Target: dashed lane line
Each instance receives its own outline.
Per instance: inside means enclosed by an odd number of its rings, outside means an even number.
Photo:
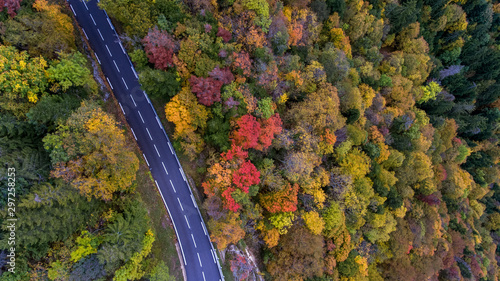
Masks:
[[[184,211],[184,210],[181,203],[179,198],[177,196],[177,200],[182,211]]]
[[[193,243],[195,247],[196,249],[197,247],[197,245],[194,237],[192,233],[191,234],[191,238],[192,236]]]
[[[92,15],[92,14],[89,13],[90,16],[94,24],[95,26],[96,24],[96,23]]]
[[[162,161],[162,165],[167,175],[168,175],[168,172],[163,162]]]
[[[132,95],[130,93],[130,97],[134,104],[134,106],[138,107],[137,106],[137,105]]]
[[[169,180],[173,190],[174,190],[174,193],[176,193],[176,190],[171,180]]]
[[[158,157],[162,157],[161,156],[155,144],[154,143],[154,147],[158,155]]]
[[[104,40],[103,36],[99,29],[97,29],[100,36],[102,40],[103,42]],[[109,49],[108,50],[109,52]]]
[[[191,229],[189,222],[186,215],[184,215],[185,219],[189,229]]]
[[[129,89],[128,86],[125,81],[123,77],[121,78],[127,90]]]
[[[118,72],[120,73],[120,70],[117,65],[115,60],[113,60],[113,62]]]
[[[108,46],[106,44],[105,46],[106,48],[111,57],[112,57],[112,55]],[[98,29],[98,31],[99,31],[99,30]],[[103,40],[104,40],[104,39],[103,38]]]
[[[143,123],[145,123],[144,119],[143,118],[141,113],[140,112],[139,110],[138,113]]]
[[[202,264],[201,259],[199,255],[199,253],[197,253],[198,258],[200,266],[201,268],[202,266]]]
[[[146,126],[146,128],[147,132],[150,138],[150,140],[153,140],[149,130]]]

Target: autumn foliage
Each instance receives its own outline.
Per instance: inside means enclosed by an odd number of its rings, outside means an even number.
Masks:
[[[198,98],[198,102],[206,106],[211,106],[215,102],[220,102],[220,91],[222,86],[225,82],[210,77],[206,78],[193,76],[190,77],[189,81],[191,85],[191,89],[193,93],[195,93]]]
[[[176,49],[176,43],[169,33],[164,30],[160,30],[156,27],[153,29],[151,29],[143,40],[145,51],[147,55],[150,62],[154,64],[156,69],[165,69],[173,66],[173,56]]]

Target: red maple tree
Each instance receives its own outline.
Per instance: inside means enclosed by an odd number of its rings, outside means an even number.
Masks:
[[[259,137],[259,145],[255,148],[262,151],[267,149],[271,145],[273,140],[277,134],[281,133],[282,129],[282,121],[278,113],[277,113],[267,119],[263,119],[261,122],[261,131]]]
[[[233,132],[233,138],[236,144],[241,146],[245,149],[254,148],[258,146],[258,142],[260,134],[261,126],[254,116],[250,115],[251,114],[247,114],[242,116],[236,121],[238,129]]]
[[[145,51],[148,57],[149,61],[155,65],[155,68],[164,70],[168,67],[173,67],[173,56],[175,51],[177,47],[175,41],[167,31],[160,30],[156,27],[153,29],[151,29],[143,40]]]
[[[191,91],[197,95],[199,103],[207,106],[211,106],[215,102],[220,102],[221,98],[220,97],[220,92],[223,82],[210,77],[206,78],[201,77],[197,77],[193,75],[189,79],[191,86]]]
[[[228,43],[232,38],[232,33],[227,30],[221,27],[219,27],[216,36],[220,37],[225,41],[223,42]]]
[[[211,77],[224,83],[225,84],[229,84],[234,80],[234,76],[230,70],[229,71],[229,67],[223,68],[225,69],[220,69],[219,66],[217,66],[209,73],[210,77]]]
[[[236,187],[240,188],[244,192],[248,194],[250,185],[257,185],[260,181],[260,172],[256,168],[250,161],[245,161],[239,168],[239,169],[234,172],[232,176],[232,182]]]

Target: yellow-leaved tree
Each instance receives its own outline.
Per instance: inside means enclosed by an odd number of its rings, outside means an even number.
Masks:
[[[112,116],[104,112],[96,103],[84,101],[79,109],[70,116],[65,124],[59,126],[55,133],[47,135],[44,139],[44,146],[50,153],[55,168],[51,173],[52,177],[62,178],[80,191],[81,194],[89,198],[93,197],[104,200],[110,200],[114,192],[128,191],[135,179],[139,164],[137,156],[127,147],[124,134]]]

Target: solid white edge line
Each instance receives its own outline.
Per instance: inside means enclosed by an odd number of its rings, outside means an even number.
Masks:
[[[89,39],[84,29],[82,27],[82,30],[84,34],[87,39],[88,41]]]
[[[88,10],[88,8],[86,4],[86,1],[84,0],[82,1],[87,10]]]
[[[191,227],[190,226],[186,215],[184,215],[185,219],[189,229],[191,229]]]
[[[143,152],[143,156],[149,168],[149,163],[144,153]]]
[[[162,157],[161,156],[155,144],[154,143],[154,147],[158,155],[158,157]]]
[[[143,91],[144,97],[145,95],[146,101],[147,99],[149,103],[149,100],[146,93],[144,92],[146,91]]]
[[[130,98],[131,98],[135,106],[137,107],[137,105],[131,94],[130,93]]]
[[[215,255],[212,249],[210,251],[213,259],[214,261],[215,264],[216,262],[216,260]]]
[[[144,119],[143,118],[141,113],[140,112],[139,110],[138,113],[143,123],[145,123]]]
[[[191,238],[192,236],[193,243],[195,247],[196,249],[197,247],[197,246],[196,242],[192,233],[191,234]]]
[[[123,77],[121,78],[123,82],[124,83],[127,90],[129,89],[128,86],[125,81]]]
[[[158,189],[159,189],[159,186],[156,180],[155,179],[155,183]]]
[[[124,54],[127,54],[120,40],[119,44]]]
[[[153,140],[151,135],[150,132],[146,126],[146,128],[147,132],[150,138],[150,140]]]
[[[170,143],[169,141],[168,143],[169,147],[172,154],[174,154],[174,152]]]
[[[184,211],[184,210],[181,203],[179,198],[177,196],[177,200],[180,206],[182,211]]]
[[[134,68],[132,67],[134,66],[131,66],[132,72],[133,70],[134,75],[136,78],[137,80],[138,78],[138,76]]]
[[[75,17],[76,15],[76,14],[71,4],[70,3],[70,7],[74,15]]]
[[[161,191],[157,185],[158,190],[161,196],[165,206],[167,209],[168,213],[170,217],[176,233],[176,235],[178,238],[179,245],[181,249],[182,254],[185,266],[187,264],[181,241],[180,242],[179,236],[175,223],[168,207]]]
[[[182,176],[184,180],[185,182],[186,180],[185,176],[181,167],[179,169]]]
[[[204,222],[200,222],[200,224],[201,224],[204,231],[205,235],[207,235],[206,229],[203,223]]]
[[[109,79],[106,77],[107,80],[112,90],[114,89]]]
[[[197,204],[195,202],[194,196],[191,194],[190,196],[192,200],[192,202],[195,208],[197,208]]]
[[[112,58],[112,55],[108,46],[106,44],[105,46],[108,51],[108,52]],[[104,40],[104,39],[103,38],[103,40]]]
[[[125,115],[124,109],[123,108],[120,102],[119,105],[124,115]]]
[[[92,14],[89,13],[90,16],[94,24],[95,26],[96,24],[96,23],[92,15]]]
[[[100,36],[102,40],[103,42],[104,40],[104,39],[99,29],[97,29]],[[108,48],[108,50],[109,50],[109,49]]]
[[[162,161],[162,165],[167,175],[168,175],[168,172],[163,162]]]
[[[169,180],[172,187],[174,191],[175,194],[176,192],[176,190],[171,180]]]
[[[97,54],[95,54],[96,57],[99,64],[101,64],[100,60]]]
[[[120,73],[120,71],[117,65],[115,60],[113,60],[113,62],[115,66],[119,73]]]
[[[134,136],[135,140],[137,140],[137,138],[133,129],[131,127],[131,130]]]
[[[202,264],[201,259],[199,255],[199,253],[197,253],[198,258],[200,265],[201,268],[202,266]]]
[[[107,18],[108,23],[110,26],[110,28],[114,30],[114,28],[109,18]]]
[[[163,128],[159,119],[157,115],[156,118],[158,124],[160,128]]]

